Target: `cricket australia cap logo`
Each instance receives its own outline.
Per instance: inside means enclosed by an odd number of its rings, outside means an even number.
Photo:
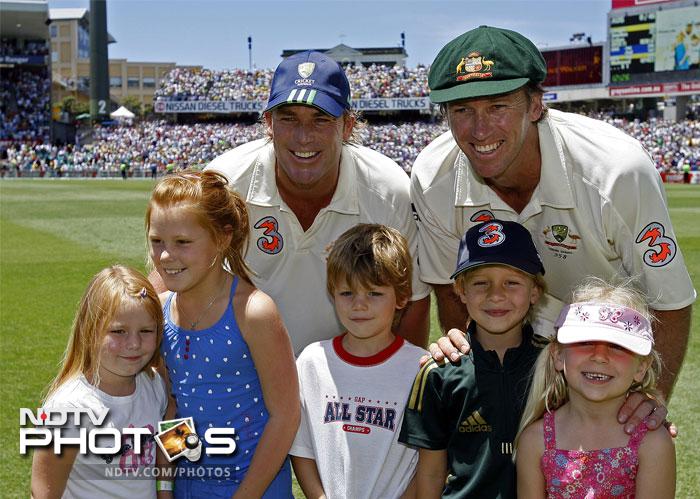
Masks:
[[[313,72],[315,68],[315,63],[311,62],[307,62],[303,63],[300,63],[298,66],[297,71],[298,69],[298,74],[303,78],[308,78]]]
[[[310,86],[314,85],[315,81],[314,79],[310,79],[309,76],[314,72],[316,63],[311,62],[307,62],[301,63],[297,66],[297,72],[302,77],[294,81],[295,85],[300,86]],[[291,94],[289,99],[294,99]],[[296,92],[296,89],[291,92]],[[302,90],[303,93],[306,90]]]
[[[470,52],[466,57],[462,57],[456,68],[456,81],[463,81],[473,79],[478,79],[489,78],[493,76],[491,69],[495,62],[484,58],[482,56],[479,52]]]

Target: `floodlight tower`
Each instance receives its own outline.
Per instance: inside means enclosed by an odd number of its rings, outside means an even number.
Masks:
[[[89,20],[90,28],[90,112],[92,121],[103,121],[109,118],[110,108],[108,62],[108,43],[106,7],[106,0],[90,0]]]

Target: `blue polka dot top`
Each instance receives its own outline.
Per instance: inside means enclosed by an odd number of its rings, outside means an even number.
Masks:
[[[168,297],[164,307],[165,327],[161,351],[166,364],[172,387],[172,392],[177,404],[177,418],[193,418],[196,431],[203,443],[201,459],[194,464],[183,457],[177,459],[177,465],[186,467],[217,466],[219,471],[193,474],[198,478],[223,480],[240,483],[249,466],[257,444],[267,422],[269,415],[264,403],[260,382],[248,346],[242,336],[234,315],[232,300],[238,281],[235,276],[230,290],[229,305],[221,318],[211,327],[203,330],[191,331],[174,324],[170,317],[171,303],[174,293]],[[231,456],[206,455],[207,443],[204,438],[205,430],[212,428],[235,428],[236,449]],[[225,473],[221,473],[222,468],[229,468]]]

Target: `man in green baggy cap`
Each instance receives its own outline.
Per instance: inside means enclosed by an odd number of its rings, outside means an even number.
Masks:
[[[664,371],[659,387],[668,398],[686,352],[692,304],[696,297],[669,217],[663,185],[651,159],[640,143],[609,124],[582,116],[545,108],[542,84],[547,74],[545,60],[532,42],[517,32],[483,25],[450,41],[438,54],[429,72],[430,99],[439,105],[451,128],[424,149],[413,165],[411,195],[418,216],[420,277],[434,287],[437,296],[440,324],[445,332],[453,328],[465,329],[466,309],[452,289],[451,274],[456,263],[460,237],[473,225],[493,218],[520,222],[529,230],[544,263],[548,292],[533,320],[534,331],[541,336],[553,336],[553,323],[574,287],[587,275],[608,280],[635,276],[658,320],[654,328],[656,347],[664,360]],[[438,361],[444,354],[454,359],[469,348],[459,331],[453,331],[430,350]],[[625,405],[620,414],[630,432],[640,416],[648,414],[653,403],[644,403],[637,414],[627,420],[638,400]],[[656,427],[665,419],[666,409],[659,407],[650,419],[649,427]]]

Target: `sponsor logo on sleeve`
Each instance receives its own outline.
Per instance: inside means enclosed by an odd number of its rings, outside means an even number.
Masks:
[[[655,222],[651,222],[641,230],[636,239],[636,243],[644,246],[650,248],[643,253],[643,260],[646,265],[653,267],[661,267],[666,265],[673,260],[677,252],[677,246],[674,240],[666,236],[664,227],[661,223]]]

